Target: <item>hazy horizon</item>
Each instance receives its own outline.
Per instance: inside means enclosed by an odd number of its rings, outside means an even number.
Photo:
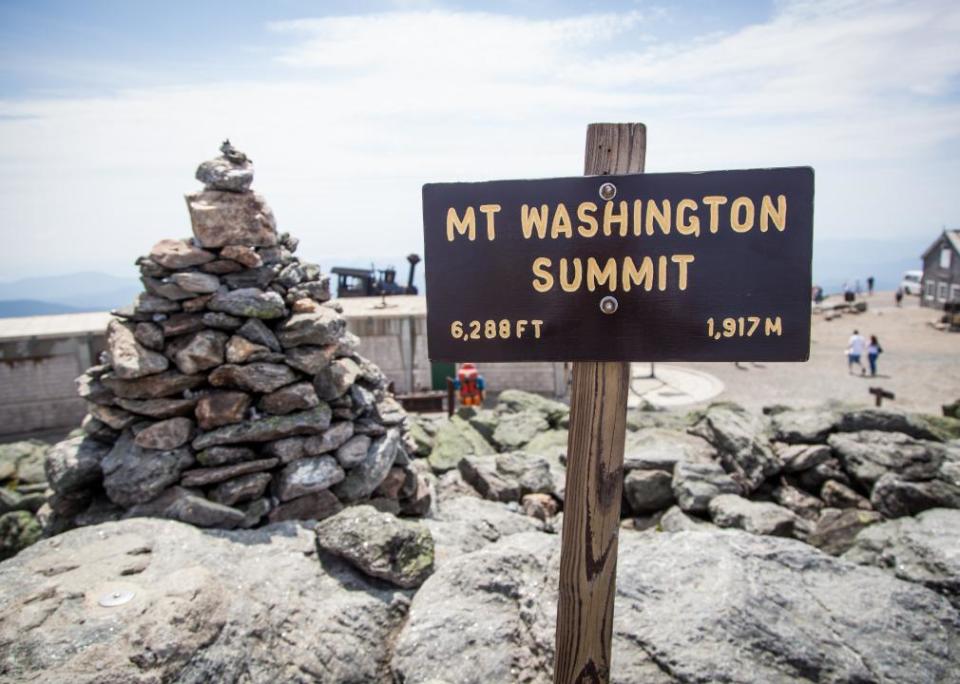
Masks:
[[[333,261],[347,259],[373,244],[378,254],[422,253],[420,189],[424,182],[567,176],[581,173],[585,126],[592,121],[642,121],[649,126],[647,172],[809,165],[816,170],[815,234],[820,244],[836,240],[925,241],[960,222],[955,196],[959,176],[960,108],[958,98],[960,5],[942,0],[897,3],[809,0],[722,3],[706,0],[669,6],[602,0],[584,11],[578,3],[514,2],[425,2],[311,3],[293,0],[282,5],[173,2],[160,6],[112,1],[85,5],[66,2],[6,3],[0,6],[0,198],[5,213],[2,235],[9,247],[0,262],[0,279],[82,271],[120,272],[158,239],[191,233],[182,194],[199,188],[193,171],[227,136],[255,160],[255,187],[273,207],[280,229],[301,237],[301,254]]]

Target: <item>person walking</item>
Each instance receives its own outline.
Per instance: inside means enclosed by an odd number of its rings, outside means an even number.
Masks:
[[[872,296],[874,292],[874,288],[875,280],[873,276],[869,276],[867,279],[868,296]]]
[[[867,347],[867,353],[871,376],[876,376],[877,366],[877,361],[878,357],[883,351],[876,336],[871,335],[869,344]]]
[[[858,365],[863,376],[867,373],[861,359],[866,346],[866,340],[859,334],[858,330],[854,330],[848,341],[848,345],[846,351],[848,359],[848,373],[853,374],[853,364]]]
[[[897,307],[901,307],[904,294],[902,288],[898,287],[895,294],[895,301]]]

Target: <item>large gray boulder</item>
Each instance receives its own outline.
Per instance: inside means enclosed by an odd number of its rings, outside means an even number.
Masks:
[[[182,472],[194,464],[194,458],[186,447],[161,451],[146,449],[136,445],[131,432],[125,431],[102,461],[103,487],[110,500],[119,505],[128,507],[147,502],[156,497],[165,489],[179,481]]]
[[[433,570],[434,560],[434,542],[429,530],[418,522],[402,520],[391,514],[381,512],[368,505],[350,507],[318,523],[316,529],[318,545],[327,552],[343,558],[366,575],[385,580],[400,587],[411,588],[420,586]]]
[[[364,577],[336,558],[327,559],[322,570],[318,562],[313,532],[288,522],[252,531],[215,532],[169,521],[138,519],[77,529],[41,542],[0,565],[0,680],[68,682],[75,684],[179,682],[338,682],[358,684],[391,682],[388,644],[403,621],[407,599],[402,593]],[[121,605],[102,607],[98,601],[115,593],[133,597]]]
[[[934,477],[947,455],[947,448],[941,443],[916,439],[903,433],[868,430],[859,432],[834,434],[827,440],[846,470],[865,491],[869,492],[880,477],[889,472],[897,473],[911,480],[922,480]]]
[[[675,464],[681,461],[699,463],[713,462],[717,455],[716,449],[703,438],[680,431],[654,427],[641,429],[627,434],[624,457],[624,467],[625,471],[638,470],[662,470],[672,474]]]
[[[711,518],[716,525],[723,528],[738,528],[754,534],[802,538],[812,529],[812,525],[787,508],[772,503],[751,501],[736,495],[728,494],[716,497],[710,501],[709,510]]]
[[[952,469],[940,469],[935,477],[917,481],[892,473],[885,474],[876,483],[871,494],[870,502],[873,507],[887,517],[892,518],[913,515],[932,508],[960,508],[960,464],[956,464]]]
[[[902,579],[924,585],[950,599],[956,607],[960,608],[960,511],[944,509],[931,509],[911,518],[902,518],[873,525],[861,532],[843,558],[860,564],[876,566],[889,572]]]
[[[710,406],[696,424],[689,429],[691,433],[701,436],[715,446],[725,469],[746,493],[753,492],[768,478],[778,474],[782,467],[780,460],[771,448],[768,439],[768,426],[763,417],[750,413],[738,405],[727,403],[719,403]]]
[[[539,530],[541,525],[534,519],[500,504],[468,496],[456,496],[439,501],[431,516],[421,521],[430,531],[435,543],[435,562],[437,566],[445,565],[458,556],[474,551],[511,536]]]
[[[798,409],[777,412],[771,418],[771,426],[773,439],[790,444],[802,444],[825,443],[827,438],[837,427],[838,419],[836,412],[825,409]]]
[[[950,418],[908,413],[892,409],[874,408],[866,408],[847,411],[842,414],[838,424],[838,429],[843,432],[878,431],[903,433],[917,439],[942,441],[960,437],[960,420]]]
[[[876,570],[837,560],[797,541],[732,532],[690,531],[666,534],[623,532],[620,541],[611,680],[616,683],[735,682],[931,682],[949,682],[960,665],[956,610],[945,599],[922,587],[904,582]],[[552,682],[559,551],[559,539],[538,534],[516,535],[452,561],[427,580],[413,599],[407,623],[397,639],[392,662],[396,677],[406,683]]]

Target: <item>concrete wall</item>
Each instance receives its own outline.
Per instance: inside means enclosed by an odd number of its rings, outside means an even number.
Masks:
[[[14,436],[77,427],[85,414],[84,402],[76,395],[75,378],[93,363],[103,348],[103,335],[78,335],[56,339],[24,340],[0,342],[0,435]]]

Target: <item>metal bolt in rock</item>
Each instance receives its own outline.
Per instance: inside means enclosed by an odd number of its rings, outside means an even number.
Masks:
[[[98,600],[99,605],[105,607],[114,607],[122,605],[133,599],[135,595],[133,591],[114,591],[103,595]]]

